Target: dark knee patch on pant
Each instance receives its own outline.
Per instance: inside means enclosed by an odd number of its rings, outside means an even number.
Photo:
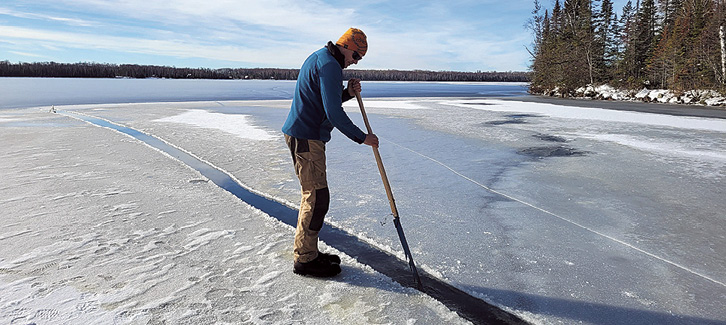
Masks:
[[[315,190],[315,202],[312,216],[310,224],[309,229],[313,231],[320,231],[322,228],[325,216],[328,210],[330,197],[329,194],[329,190],[326,186],[325,188]]]

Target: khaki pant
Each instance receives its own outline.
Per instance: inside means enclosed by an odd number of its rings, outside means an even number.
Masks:
[[[325,143],[317,140],[300,139],[285,135],[286,142],[291,152],[296,174],[300,182],[302,195],[294,242],[294,251],[295,261],[305,263],[314,260],[318,254],[318,235],[323,225],[325,215],[328,211],[330,195],[327,185],[326,170]]]

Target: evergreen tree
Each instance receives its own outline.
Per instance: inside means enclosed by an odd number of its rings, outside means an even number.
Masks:
[[[564,29],[562,35],[566,50],[562,54],[568,64],[568,71],[563,81],[563,89],[569,92],[583,85],[594,83],[596,73],[595,68],[596,45],[594,39],[594,29],[592,23],[592,16],[591,1],[587,0],[565,0],[564,7]]]
[[[662,26],[662,32],[649,62],[648,69],[648,80],[652,81],[652,86],[656,88],[669,88],[676,87],[677,72],[683,64],[683,56],[685,51],[683,18],[679,20],[682,4],[682,0],[660,0],[659,7],[663,15]]]
[[[539,17],[539,32],[535,38],[537,45],[532,66],[532,90],[537,93],[559,88],[562,95],[567,95],[577,88],[594,83],[611,83],[617,86],[635,89],[644,87],[673,89],[683,91],[693,89],[726,89],[726,63],[722,63],[720,30],[726,23],[726,0],[646,0],[638,1],[635,7],[630,0],[623,8],[620,17],[614,13],[612,0],[597,0],[593,9],[593,0],[565,0],[563,6],[556,0],[550,16],[549,10]],[[536,2],[539,13],[541,6]]]
[[[669,27],[672,28],[676,18],[682,6],[683,0],[659,0],[659,9],[662,13],[663,17],[663,21],[662,23],[664,30]]]
[[[618,53],[618,57],[616,61],[615,78],[613,81],[616,86],[629,86],[632,82],[633,76],[636,69],[635,64],[635,34],[637,18],[636,13],[636,8],[632,6],[632,1],[628,1],[622,9],[622,14],[619,21],[619,28],[620,32],[619,39],[621,45]]]
[[[618,31],[617,22],[617,17],[613,11],[613,5],[611,0],[602,0],[600,10],[595,13],[593,18],[595,34],[594,41],[596,52],[595,64],[598,77],[596,82],[606,82],[610,80],[612,75],[612,68],[618,53],[616,36]]]
[[[561,35],[562,22],[561,17],[561,8],[558,0],[556,0],[552,15],[550,16],[548,11],[545,11],[545,15],[541,18],[542,23],[541,34],[539,38],[535,37],[535,41],[539,41],[539,46],[535,46],[534,57],[532,65],[532,76],[531,91],[537,93],[541,93],[547,90],[551,90],[562,86],[562,76],[564,75],[561,70],[566,63],[561,55],[559,47],[562,42]],[[529,21],[537,21],[539,13],[537,9],[537,3],[535,0],[535,9],[533,12],[534,17]],[[529,27],[536,33],[536,24],[529,23]]]
[[[635,31],[634,46],[634,64],[632,73],[634,73],[633,77],[635,82],[642,82],[647,85],[651,82],[646,79],[646,69],[648,62],[651,57],[656,44],[658,34],[658,20],[657,9],[654,0],[644,0],[641,5],[638,11]]]
[[[687,46],[684,47],[685,63],[680,76],[682,80],[679,86],[688,89],[704,88],[715,85],[716,79],[712,69],[711,59],[717,51],[718,45],[717,41],[718,37],[718,30],[714,28],[708,29],[709,22],[714,20],[715,8],[715,1],[711,0],[685,0],[683,3],[683,14],[678,17],[688,17],[685,24],[686,29],[685,40]]]

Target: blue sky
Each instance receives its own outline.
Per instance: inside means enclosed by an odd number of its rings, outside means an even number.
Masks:
[[[15,62],[37,62],[42,61],[123,63],[212,68],[263,67],[297,68],[311,52],[321,47],[329,40],[335,41],[349,27],[359,27],[368,35],[369,51],[365,58],[353,69],[405,69],[475,71],[522,71],[527,69],[530,57],[525,48],[531,44],[531,33],[523,28],[532,11],[532,1],[526,0],[370,1],[277,0],[255,1],[233,0],[57,0],[3,0],[0,4],[0,59]],[[544,7],[551,7],[549,1],[544,0]]]

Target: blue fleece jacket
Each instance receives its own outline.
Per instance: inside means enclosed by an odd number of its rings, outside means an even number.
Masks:
[[[366,134],[353,123],[342,108],[343,94],[343,87],[342,66],[331,52],[337,50],[324,47],[309,56],[303,64],[299,73],[290,112],[285,123],[282,128],[282,133],[298,138],[328,142],[331,137],[331,131],[335,127],[350,139],[361,144],[365,139]]]

